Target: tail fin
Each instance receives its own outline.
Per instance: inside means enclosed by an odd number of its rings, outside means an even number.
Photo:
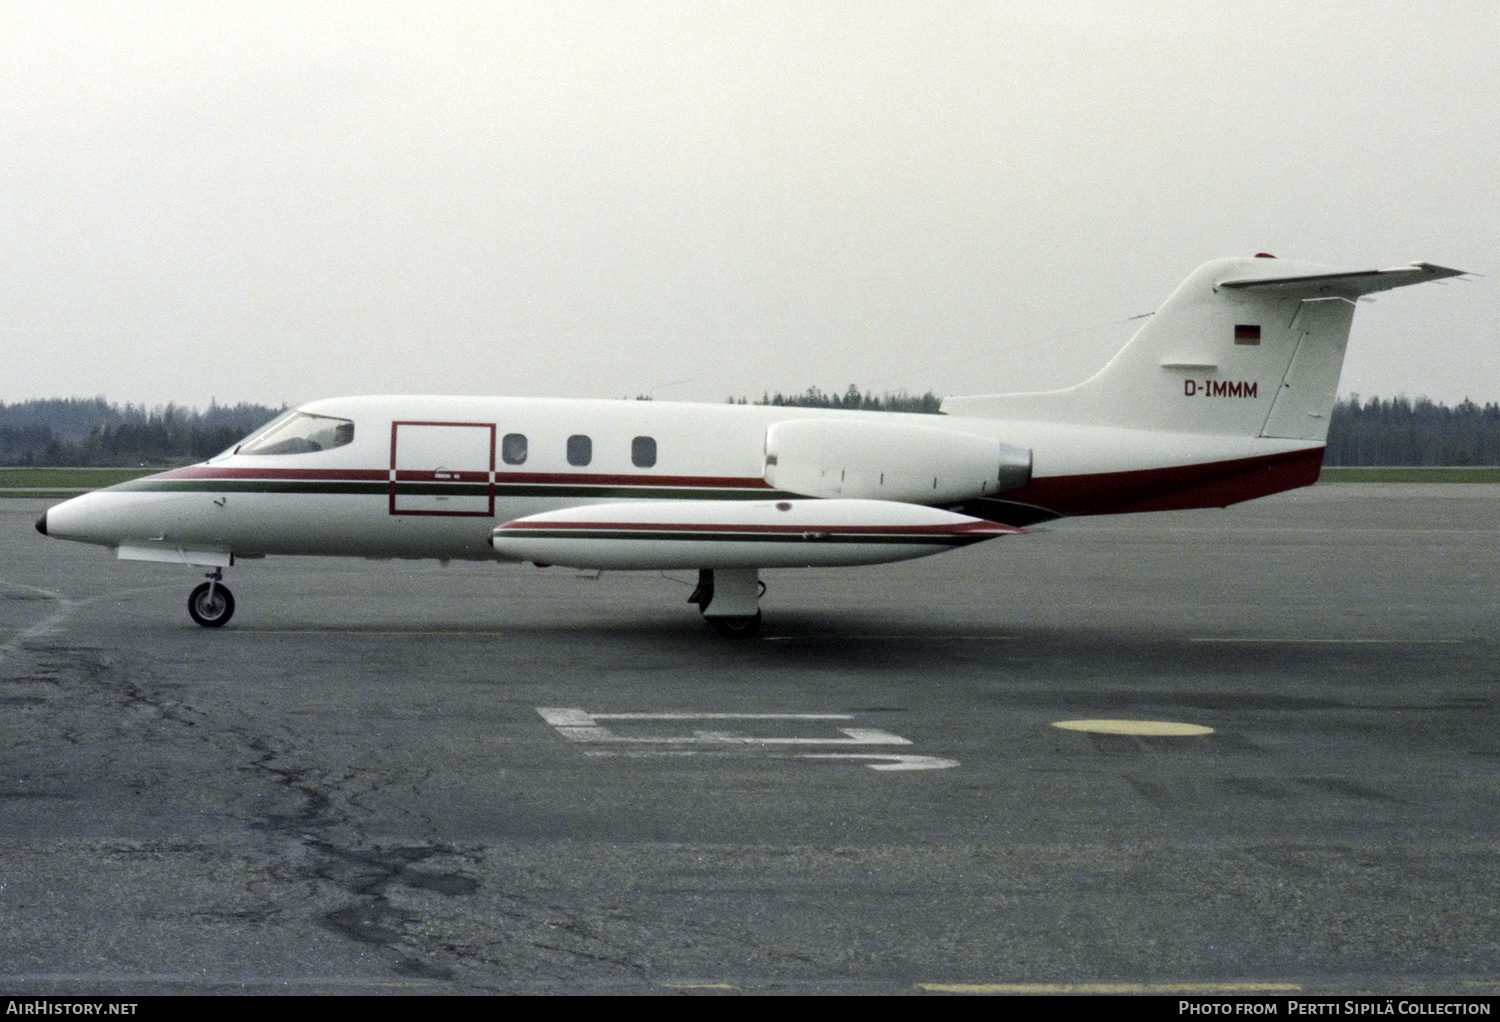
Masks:
[[[991,418],[1011,418],[1218,435],[1259,436],[1316,441],[1325,440],[1356,300],[1372,292],[1460,275],[1464,272],[1423,262],[1385,270],[1342,272],[1323,266],[1257,257],[1216,260],[1197,269],[1100,373],[1073,388],[1042,394],[996,395],[945,399],[942,409],[946,414]]]

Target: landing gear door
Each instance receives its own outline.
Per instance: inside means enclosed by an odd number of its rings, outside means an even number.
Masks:
[[[496,427],[492,423],[398,422],[392,423],[390,483],[390,514],[494,517],[494,460]]]

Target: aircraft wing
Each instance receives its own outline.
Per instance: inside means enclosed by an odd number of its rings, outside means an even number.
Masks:
[[[1439,279],[1465,275],[1466,271],[1449,268],[1426,262],[1416,262],[1406,266],[1382,269],[1284,277],[1261,277],[1219,281],[1218,286],[1231,289],[1261,292],[1288,298],[1343,298],[1354,300],[1366,294]]]

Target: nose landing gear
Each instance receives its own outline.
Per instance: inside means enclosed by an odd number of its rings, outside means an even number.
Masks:
[[[222,584],[222,569],[217,569],[207,574],[208,582],[202,583],[193,590],[188,601],[188,612],[196,623],[205,627],[221,627],[233,616],[235,604],[230,590]]]

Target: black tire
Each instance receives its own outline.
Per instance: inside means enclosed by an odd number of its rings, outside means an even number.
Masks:
[[[753,616],[745,617],[704,616],[704,619],[717,634],[730,638],[745,639],[753,638],[760,630],[762,615],[758,610]]]
[[[220,627],[230,620],[235,608],[234,600],[229,589],[222,584],[205,582],[196,587],[191,593],[188,603],[189,614],[196,623],[204,627]]]

